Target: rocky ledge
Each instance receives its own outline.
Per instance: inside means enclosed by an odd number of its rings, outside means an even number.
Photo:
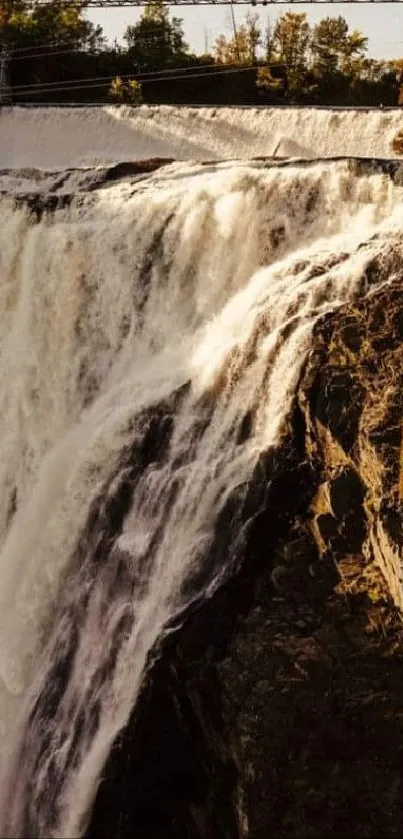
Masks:
[[[303,370],[292,413],[280,447],[260,458],[248,503],[255,512],[245,552],[235,576],[210,599],[189,614],[180,630],[163,644],[129,724],[113,750],[101,782],[87,835],[89,839],[228,839],[282,837],[394,837],[403,833],[403,638],[400,566],[403,538],[402,408],[403,380],[403,280],[398,276],[379,290],[322,318],[316,325],[312,350]]]

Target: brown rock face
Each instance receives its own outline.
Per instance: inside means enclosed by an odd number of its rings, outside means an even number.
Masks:
[[[403,278],[394,270],[381,290],[324,317],[315,327],[313,348],[302,375],[292,415],[279,450],[267,453],[258,465],[248,504],[254,512],[242,564],[234,578],[189,616],[183,626],[163,648],[130,723],[113,752],[96,803],[87,838],[194,839],[267,839],[271,837],[389,837],[402,835],[403,687],[403,631],[399,608],[403,606],[400,565],[403,540],[402,478]]]
[[[403,286],[402,279],[398,278],[385,288],[328,318],[316,328],[314,353],[302,387],[308,426],[307,449],[321,459],[326,477],[312,506],[314,535],[322,553],[328,548],[338,561],[346,556],[363,554],[368,567],[376,560],[383,572],[390,592],[396,603],[402,608],[401,549],[403,544],[402,469],[402,406],[403,313],[401,307]]]

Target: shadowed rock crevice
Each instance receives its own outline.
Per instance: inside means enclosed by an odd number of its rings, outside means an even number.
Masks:
[[[395,336],[400,328],[401,280],[397,279],[389,286],[362,301],[325,316],[315,327],[313,350],[303,372],[291,417],[279,448],[262,456],[252,480],[244,510],[245,520],[254,512],[237,572],[210,600],[201,603],[185,616],[182,627],[160,645],[145,681],[140,701],[108,760],[86,839],[127,839],[134,834],[142,839],[263,839],[269,837],[389,837],[402,835],[403,825],[401,768],[403,753],[403,637],[400,611],[399,567],[403,529],[401,489],[402,344]]]

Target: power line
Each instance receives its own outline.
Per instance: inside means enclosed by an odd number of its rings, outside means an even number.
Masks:
[[[114,52],[113,47],[103,47],[88,49],[83,49],[78,46],[73,48],[70,43],[66,45],[66,49],[62,48],[51,52],[38,52],[39,46],[32,44],[31,48],[32,52],[28,54],[19,55],[19,49],[11,50],[11,61],[22,61],[34,58],[45,58],[48,56],[53,56],[73,53],[97,56],[108,55]],[[136,35],[134,43],[134,46],[144,43],[157,43],[164,39],[159,37],[155,38],[149,35]],[[43,47],[50,47],[50,44],[44,44]],[[64,44],[54,44],[58,47]],[[29,48],[20,48],[25,51]]]
[[[178,66],[171,68],[151,71],[137,72],[133,72],[130,74],[116,74],[109,76],[81,77],[77,79],[72,79],[64,81],[42,82],[13,86],[13,92],[30,89],[37,89],[52,88],[57,86],[72,85],[79,85],[83,82],[105,82],[112,81],[117,75],[123,80],[129,80],[135,78],[141,81],[146,81],[155,77],[159,80],[161,77],[168,79],[176,74],[180,73],[183,77],[188,76],[192,77],[201,75],[198,70],[203,70],[214,67],[217,69],[210,71],[217,75],[226,71],[220,68],[224,65],[213,65],[211,62],[203,65],[192,65],[188,67]],[[250,67],[243,69],[254,69]],[[238,68],[227,68],[230,69],[240,69]]]
[[[48,52],[33,52],[27,55],[25,54],[21,56],[13,54],[18,51],[13,51],[10,60],[20,62],[28,59],[39,58],[45,58],[49,56],[55,56],[75,53],[83,55],[96,56],[108,55],[114,52],[113,48],[93,49],[83,49],[79,47],[73,47],[69,46],[69,48]],[[163,40],[159,38],[154,39],[148,35],[141,36],[136,36],[134,46],[144,43],[150,43],[150,42],[158,44],[158,41]],[[33,45],[31,49],[35,49],[35,45]]]
[[[19,62],[30,59],[43,58],[72,54],[93,57],[105,55],[109,55],[114,50],[85,50],[74,47],[71,48],[49,52],[37,52],[26,55],[15,55],[13,50],[9,55],[8,61],[11,62],[17,61]],[[376,41],[375,45],[379,46],[386,45],[396,45],[403,44],[403,40],[393,40],[395,41],[381,42]],[[146,37],[142,39],[137,37],[136,44],[142,41],[148,41]],[[234,39],[237,45],[237,35],[234,34]]]
[[[65,55],[74,53],[84,55],[94,55],[99,53],[92,53],[88,51],[82,50],[78,48],[69,48],[71,49],[60,50],[49,52],[38,52],[26,55],[18,56],[11,55],[10,61],[16,61],[20,62],[25,60],[37,58],[46,58],[52,56]]]
[[[13,48],[11,51],[13,55],[19,53],[25,52],[34,49],[41,49],[43,48],[71,46],[71,41],[66,42],[56,41],[37,43],[33,43],[28,46],[22,47]]]
[[[255,71],[257,67],[251,66],[243,67],[232,68],[218,71],[210,71],[199,73],[180,74],[171,76],[162,75],[156,78],[155,77],[147,79],[147,83],[201,78],[202,77],[229,75],[234,73]],[[111,76],[102,81],[98,80],[96,83],[92,83],[83,84],[82,82],[73,85],[65,83],[51,88],[50,93],[65,92],[72,90],[77,90],[92,89],[104,87],[117,76]],[[13,89],[13,93],[18,97],[23,96],[37,95],[49,91],[39,86],[28,86],[25,88]],[[133,75],[128,76],[119,76],[123,80],[133,80]]]
[[[349,5],[369,3],[373,5],[382,4],[396,4],[403,3],[403,0],[163,0],[164,5],[183,6],[213,5],[220,6],[226,6],[232,3],[239,5],[261,5],[265,6],[270,5],[283,5],[285,4],[296,5],[307,2],[313,5],[330,4]],[[150,0],[85,0],[79,4],[83,7],[111,8],[126,7],[139,7],[147,5]],[[27,5],[31,10],[49,5],[49,0],[27,0]],[[69,5],[69,0],[60,0],[59,5],[61,8]]]

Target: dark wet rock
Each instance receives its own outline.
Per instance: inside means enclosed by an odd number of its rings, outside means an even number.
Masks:
[[[403,829],[402,787],[403,735],[403,636],[400,610],[402,602],[399,565],[403,542],[401,435],[403,376],[400,310],[403,282],[397,279],[393,285],[323,318],[315,328],[313,349],[301,379],[292,415],[279,448],[262,455],[244,502],[242,518],[250,523],[239,561],[227,581],[209,600],[192,606],[178,631],[162,643],[145,678],[141,697],[111,754],[96,800],[86,839],[240,839],[401,836]],[[217,535],[216,551],[223,551],[231,508]],[[240,430],[240,440],[249,434],[250,418],[246,418]]]
[[[44,214],[53,213],[58,210],[64,209],[70,205],[74,197],[72,194],[41,194],[31,194],[16,196],[14,200],[17,206],[20,204],[27,207],[32,214],[36,221],[40,221]]]
[[[360,349],[362,341],[362,335],[358,325],[354,323],[348,323],[343,327],[341,335],[343,342],[346,347],[354,352],[358,352]]]
[[[310,400],[313,413],[324,426],[328,427],[333,437],[349,452],[356,441],[363,400],[363,392],[360,382],[356,381],[349,370],[329,367],[319,371],[310,392]]]
[[[77,204],[89,193],[112,186],[118,181],[129,181],[134,184],[148,177],[161,168],[173,162],[171,158],[151,158],[147,159],[123,162],[111,166],[87,169],[68,169],[61,172],[32,169],[12,170],[0,170],[0,195],[11,195],[16,206],[27,207],[32,214],[34,220],[39,222],[43,216],[68,207],[73,203]]]
[[[167,165],[175,161],[173,158],[150,158],[141,160],[121,162],[102,170],[102,174],[99,177],[98,185],[105,183],[110,183],[124,178],[142,175],[146,175],[150,174],[163,166]]]
[[[403,548],[403,505],[400,500],[396,503],[384,498],[380,506],[380,518],[387,534],[394,544]]]
[[[36,220],[40,220],[43,215],[68,206],[86,196],[99,190],[107,189],[120,181],[135,185],[151,176],[160,169],[170,166],[176,161],[171,158],[144,158],[146,159],[123,161],[109,166],[72,168],[59,171],[30,168],[18,169],[0,169],[0,195],[12,196],[15,203],[28,206]],[[388,177],[397,184],[403,184],[403,161],[397,160],[346,158],[347,165],[356,177],[380,173]],[[295,165],[295,160],[287,158],[259,157],[253,159],[255,167],[265,168],[287,168]],[[376,260],[368,265],[364,279],[364,286],[370,286],[373,279],[377,277],[381,268]],[[270,233],[273,248],[279,248],[284,238],[284,225],[278,224]],[[319,195],[313,190],[308,196],[306,202],[307,220],[315,209]],[[207,170],[215,171],[222,161],[203,161],[198,164]],[[300,169],[315,166],[320,159],[302,159],[297,162]],[[329,257],[324,270],[348,256]],[[326,158],[327,165],[339,162],[342,158]],[[312,276],[321,273],[321,267],[315,267]],[[399,320],[396,333],[403,328],[403,323]],[[175,176],[181,177],[180,171]]]

